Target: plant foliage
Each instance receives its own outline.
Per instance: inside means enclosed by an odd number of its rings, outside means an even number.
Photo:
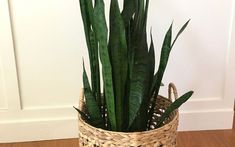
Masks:
[[[155,56],[154,45],[152,37],[152,33],[150,34],[151,40],[150,46],[147,42],[147,34],[146,29],[148,12],[149,0],[123,0],[123,10],[120,10],[118,0],[111,0],[110,4],[109,19],[109,28],[107,25],[105,15],[105,5],[103,0],[80,0],[80,5],[90,62],[91,78],[91,84],[89,83],[87,74],[84,67],[83,78],[84,90],[86,106],[88,111],[87,114],[77,109],[83,118],[93,126],[114,131],[142,131],[147,130],[151,119],[153,115],[154,107],[156,103],[156,98],[162,85],[162,79],[166,69],[171,50],[180,35],[188,25],[189,21],[185,23],[173,41],[172,40],[172,24],[166,34],[162,46],[159,67],[155,74]],[[178,108],[190,98],[193,93],[191,90],[174,102],[165,112],[159,120],[158,127],[161,127],[172,111]],[[102,73],[103,81],[99,80],[101,75],[99,61],[101,61],[102,67]],[[104,88],[101,92],[100,83],[104,82]],[[148,108],[152,106],[150,110]]]

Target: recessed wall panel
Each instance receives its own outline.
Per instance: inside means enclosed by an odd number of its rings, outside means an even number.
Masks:
[[[19,80],[20,91],[23,108],[52,107],[58,107],[71,106],[77,103],[81,85],[82,58],[86,49],[79,7],[78,2],[71,0],[67,1],[61,0],[32,0],[11,0],[10,5],[12,20],[13,32],[15,44],[15,50]]]

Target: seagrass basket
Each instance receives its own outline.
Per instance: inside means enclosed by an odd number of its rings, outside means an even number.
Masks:
[[[153,119],[151,126],[151,130],[140,132],[129,132],[131,133],[117,132],[109,131],[93,127],[84,121],[80,115],[78,120],[79,132],[79,146],[82,147],[84,146],[89,147],[114,147],[118,146],[125,147],[176,147],[176,141],[178,122],[178,116],[179,118],[178,110],[175,110],[164,123],[162,127],[155,129],[155,126],[157,121],[167,108],[172,102],[172,93],[174,94],[175,98],[179,98],[177,92],[175,85],[171,83],[168,90],[169,92],[169,99],[159,96],[157,98],[157,102]],[[80,98],[80,111],[81,109],[84,113],[86,110],[84,103],[84,95],[82,91]]]

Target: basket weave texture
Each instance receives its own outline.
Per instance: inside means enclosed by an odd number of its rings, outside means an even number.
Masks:
[[[79,132],[79,146],[82,147],[84,146],[89,147],[127,147],[175,147],[176,143],[177,129],[179,120],[178,119],[179,117],[178,110],[175,110],[164,123],[162,127],[155,129],[155,126],[157,121],[167,108],[172,102],[172,93],[174,94],[176,99],[178,97],[177,92],[175,86],[171,83],[169,86],[169,99],[159,96],[157,98],[157,102],[151,126],[152,130],[145,131],[141,132],[129,132],[131,133],[117,132],[109,131],[94,127],[85,122],[79,114],[78,122]],[[84,94],[82,91],[80,98],[80,111],[81,109],[84,113],[86,110],[84,103]]]

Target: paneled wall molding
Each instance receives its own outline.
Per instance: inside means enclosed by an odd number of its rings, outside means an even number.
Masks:
[[[225,78],[224,93],[224,97],[227,104],[228,105],[230,105],[227,107],[233,108],[234,106],[235,94],[234,90],[235,84],[235,48],[235,0],[233,0],[233,9],[231,10],[232,16],[231,15],[230,30],[230,37],[228,41],[229,42],[228,45],[229,49],[227,52],[226,69]]]
[[[1,62],[0,62],[4,79],[3,80],[5,97],[7,98],[7,103],[8,109],[12,109],[19,110],[21,109],[21,101],[19,93],[18,81],[17,70],[14,47],[13,39],[12,35],[13,35],[11,27],[11,20],[8,2],[8,0],[0,0],[0,23],[1,21],[0,28],[0,42],[1,40],[0,47],[0,58]]]

